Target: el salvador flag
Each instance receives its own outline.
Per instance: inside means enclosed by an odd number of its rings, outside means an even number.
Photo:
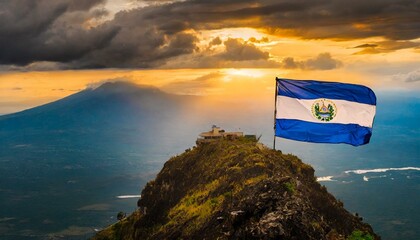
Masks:
[[[275,136],[294,140],[321,143],[345,143],[357,146],[369,143],[370,138],[372,134],[372,127],[376,109],[376,97],[374,93],[370,88],[360,85],[308,80],[300,80],[282,79],[276,78],[277,92],[275,131]]]

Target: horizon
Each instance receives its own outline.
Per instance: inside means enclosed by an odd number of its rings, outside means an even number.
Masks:
[[[266,104],[270,101],[274,103],[274,97],[273,93],[275,84],[275,78],[279,76],[273,74],[277,70],[259,69],[221,69],[217,70],[209,69],[202,69],[188,70],[196,73],[188,75],[183,69],[171,70],[171,76],[175,76],[176,80],[154,80],[156,72],[161,73],[167,70],[145,70],[150,73],[145,78],[133,80],[132,78],[122,77],[126,74],[117,73],[115,78],[106,79],[101,76],[105,73],[100,73],[97,80],[88,73],[88,78],[83,77],[76,81],[70,82],[55,79],[65,73],[65,78],[84,75],[84,71],[77,72],[68,76],[66,71],[53,72],[19,73],[20,76],[12,78],[14,82],[24,79],[18,88],[7,87],[4,83],[0,103],[0,115],[6,115],[26,110],[56,101],[87,89],[94,89],[105,83],[112,82],[126,82],[135,84],[139,86],[146,86],[155,87],[164,92],[179,95],[187,95],[200,96],[217,102],[219,99],[228,100],[244,101],[250,97],[254,100]],[[358,84],[367,86],[376,92],[378,96],[390,94],[401,94],[415,97],[419,91],[414,88],[395,88],[387,86],[379,86],[373,82],[368,83],[355,81],[357,82],[346,81],[347,77],[342,77],[340,82],[335,77],[322,79],[308,78],[291,78],[298,80],[316,80]],[[35,82],[39,81],[39,77],[33,80],[27,79],[27,74],[38,74],[47,76],[45,79],[41,77],[46,84],[36,86]],[[196,83],[199,79],[204,79],[205,83]],[[98,74],[96,71],[92,71],[94,75]],[[199,74],[205,74],[198,77],[195,77]],[[51,77],[56,80],[48,80]],[[142,71],[136,71],[142,73]]]

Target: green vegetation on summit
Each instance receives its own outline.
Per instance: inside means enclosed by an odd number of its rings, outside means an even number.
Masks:
[[[139,209],[130,216],[100,232],[92,239],[301,239],[329,239],[379,239],[370,226],[345,210],[342,203],[336,199],[316,181],[313,168],[292,155],[284,155],[279,151],[271,150],[252,140],[242,138],[235,140],[223,140],[202,144],[168,160],[155,180],[149,182],[142,192],[142,197],[138,202]]]

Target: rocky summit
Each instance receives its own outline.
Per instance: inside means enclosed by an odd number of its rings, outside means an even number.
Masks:
[[[350,213],[343,208],[343,203],[333,197],[327,190],[316,181],[313,168],[295,156],[267,148],[253,139],[241,138],[232,140],[219,140],[199,145],[187,150],[181,155],[173,157],[167,161],[155,180],[149,182],[142,191],[141,198],[138,202],[138,210],[98,233],[93,239],[290,239],[303,240],[307,239],[320,240],[324,239],[331,240],[366,240],[381,239],[373,231],[370,225],[363,223],[361,218]]]

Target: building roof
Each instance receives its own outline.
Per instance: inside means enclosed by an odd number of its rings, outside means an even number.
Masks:
[[[220,136],[224,136],[222,135],[226,132],[219,133],[221,132],[217,133],[216,133],[212,131],[208,132],[204,132],[199,134],[199,136],[204,137],[209,137]]]
[[[198,135],[201,137],[214,137],[221,136],[219,137],[230,135],[243,135],[243,132],[215,132],[211,131],[209,132],[203,132]]]

